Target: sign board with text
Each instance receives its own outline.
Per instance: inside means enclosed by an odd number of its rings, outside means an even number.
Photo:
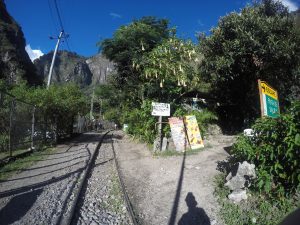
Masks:
[[[152,111],[151,115],[156,116],[170,116],[170,104],[164,103],[160,103],[152,102]]]
[[[261,114],[262,116],[266,116],[274,118],[277,118],[280,114],[279,103],[278,98],[278,94],[276,90],[269,85],[264,81],[262,81],[258,80],[259,91],[260,97],[261,110]]]
[[[192,149],[204,148],[203,140],[201,136],[198,124],[195,116],[193,115],[189,116],[185,116],[184,118],[184,121],[186,128],[188,138],[191,148]]]
[[[172,139],[173,139],[176,150],[177,151],[185,151],[187,142],[185,133],[185,129],[183,119],[182,119],[178,117],[170,117],[172,118],[168,118],[171,130]]]

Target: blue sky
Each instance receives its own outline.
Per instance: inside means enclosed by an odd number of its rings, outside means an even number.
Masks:
[[[61,13],[62,20],[65,30],[70,36],[68,39],[70,50],[84,56],[91,56],[97,54],[97,50],[96,44],[100,39],[111,38],[114,32],[117,28],[143,16],[156,16],[160,18],[166,18],[170,20],[171,26],[177,26],[178,36],[184,38],[189,38],[195,41],[195,36],[196,32],[208,32],[212,27],[216,26],[219,18],[233,11],[238,11],[252,0],[211,0],[207,1],[195,0],[153,0],[149,1],[127,0],[57,0],[58,6]],[[54,49],[55,45],[55,40],[50,40],[48,36],[58,36],[60,29],[57,15],[55,9],[54,0],[5,0],[9,12],[22,27],[27,43],[33,50],[41,50],[44,54]],[[300,0],[282,0],[292,11],[300,6]],[[68,49],[66,43],[62,43],[60,49]]]

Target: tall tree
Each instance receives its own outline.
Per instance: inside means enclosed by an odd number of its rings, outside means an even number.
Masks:
[[[289,100],[299,94],[300,66],[300,37],[295,28],[295,24],[287,9],[280,2],[271,0],[265,0],[260,3],[245,7],[240,14],[236,13],[232,13],[220,19],[217,27],[212,30],[211,36],[200,38],[200,43],[204,58],[202,62],[201,69],[202,74],[206,77],[207,81],[212,82],[213,92],[220,103],[223,104],[223,119],[232,120],[236,120],[236,126],[241,127],[259,115],[259,100],[257,84],[257,79],[265,80],[278,90],[281,106],[288,104]]]
[[[154,17],[144,17],[139,20],[134,20],[131,24],[122,26],[116,31],[111,39],[106,39],[98,43],[98,45],[105,56],[109,59],[116,63],[116,67],[118,72],[117,81],[118,85],[122,85],[131,81],[137,82],[139,78],[138,74],[136,74],[132,67],[132,62],[137,58],[141,57],[141,55],[152,50],[156,45],[160,43],[169,36],[168,20],[164,19],[158,19]]]

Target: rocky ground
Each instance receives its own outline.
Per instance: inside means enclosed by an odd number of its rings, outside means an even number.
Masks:
[[[43,159],[36,162],[34,166],[19,172],[5,181],[0,181],[0,224],[18,224],[22,225],[43,224],[66,224],[68,214],[71,208],[71,204],[75,198],[74,192],[78,189],[79,184],[88,162],[95,151],[96,147],[103,136],[96,133],[86,133],[71,142],[60,145]],[[96,166],[90,175],[88,184],[84,186],[85,192],[81,197],[79,202],[82,207],[78,207],[77,217],[72,224],[130,224],[124,203],[121,195],[114,165],[112,158],[111,143],[110,139],[104,139],[104,142],[100,149],[100,154],[96,161]]]
[[[224,149],[232,144],[234,137],[230,136],[218,135],[213,136],[204,142],[207,147],[202,151],[194,155],[188,155],[164,157],[154,157],[146,145],[134,141],[121,132],[117,132],[114,141],[117,156],[121,169],[126,188],[140,224],[150,225],[163,224],[168,224],[191,225],[195,224],[202,225],[222,225],[223,223],[218,217],[217,213],[219,209],[214,193],[214,176],[220,172],[216,168],[229,155]]]
[[[80,225],[89,224],[97,225],[98,224],[106,224],[119,225],[131,224],[122,193],[119,182],[113,156],[111,135],[107,135],[100,149],[94,168],[89,176],[88,183],[84,186],[84,190],[79,201],[79,206],[76,211],[76,216],[72,223]]]
[[[178,156],[154,156],[145,144],[138,143],[120,131],[114,131],[112,136],[107,135],[102,144],[93,170],[88,174],[89,180],[83,187],[83,191],[79,199],[79,203],[76,208],[72,224],[131,224],[120,186],[112,151],[112,141],[116,151],[122,177],[138,223],[148,225],[167,224],[190,225],[197,224],[203,225],[224,224],[217,216],[219,208],[214,194],[214,177],[218,172],[217,167],[229,155],[224,149],[232,144],[234,136],[214,135],[203,143],[208,147],[193,155],[185,154]],[[35,165],[16,174],[5,181],[0,181],[0,224],[64,224],[66,212],[70,211],[70,203],[75,197],[72,191],[77,189],[80,180],[88,162],[95,151],[97,145],[102,136],[95,133],[87,133],[72,142],[57,146],[56,150],[47,155],[45,159],[38,161]]]

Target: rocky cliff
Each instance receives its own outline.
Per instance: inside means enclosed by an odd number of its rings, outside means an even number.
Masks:
[[[55,63],[53,68],[53,72],[52,76],[51,83],[63,83],[72,82],[77,84],[81,87],[83,87],[91,84],[93,76],[88,66],[85,61],[85,58],[74,53],[66,51],[58,51],[56,57]],[[46,54],[39,58],[34,61],[35,67],[36,65],[37,72],[46,83],[47,81],[52,59],[53,55],[53,52],[49,52],[51,53]]]
[[[4,79],[8,84],[15,84],[19,82],[23,79],[28,81],[27,82],[32,85],[39,84],[42,82],[36,74],[35,68],[30,59],[25,49],[25,42],[24,35],[20,27],[17,23],[9,14],[6,9],[6,6],[3,0],[0,0],[0,79]]]
[[[86,62],[89,68],[93,75],[93,84],[99,84],[106,83],[107,79],[114,71],[114,64],[106,58],[100,54],[99,54],[87,59]]]
[[[66,51],[58,51],[55,62],[51,82],[54,83],[59,83],[74,82],[82,88],[94,84],[105,83],[108,77],[113,71],[113,63],[112,63],[100,54],[90,58],[86,58],[70,52]],[[37,69],[37,72],[46,83],[47,81],[50,67],[53,55],[53,51],[35,60],[34,63]]]

